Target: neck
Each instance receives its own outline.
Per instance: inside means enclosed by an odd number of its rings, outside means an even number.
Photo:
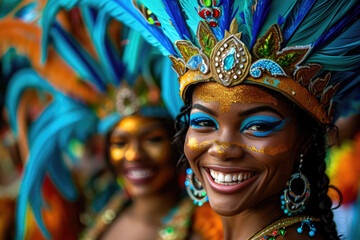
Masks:
[[[224,229],[224,239],[227,240],[244,239],[248,239],[257,232],[263,228],[267,226],[283,215],[280,206],[278,198],[273,198],[262,202],[255,208],[245,210],[237,215],[231,216],[221,216],[222,220]]]
[[[173,187],[166,191],[159,193],[150,194],[145,196],[140,196],[133,199],[133,203],[131,206],[131,215],[138,220],[147,223],[154,225],[161,225],[161,221],[163,217],[164,217],[168,214],[170,209],[174,207],[177,203],[179,198],[179,192],[177,187]]]

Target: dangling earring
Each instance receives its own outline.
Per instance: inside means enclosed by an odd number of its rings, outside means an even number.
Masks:
[[[305,206],[309,199],[310,195],[310,184],[306,176],[302,174],[301,169],[303,161],[303,154],[300,154],[300,162],[299,167],[297,172],[291,175],[290,180],[286,184],[284,191],[282,196],[281,194],[281,207],[286,215],[290,216],[298,214],[304,211],[306,207]]]
[[[196,177],[191,168],[188,168],[186,171],[187,175],[186,176],[185,186],[188,194],[193,201],[195,205],[201,206],[204,204],[203,203],[208,201],[208,198],[205,191],[200,182]]]

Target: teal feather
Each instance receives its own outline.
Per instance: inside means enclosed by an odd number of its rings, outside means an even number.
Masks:
[[[177,5],[176,0],[157,0],[149,1],[143,0],[139,1],[150,10],[157,17],[159,22],[161,23],[161,27],[166,35],[170,40],[171,42],[175,42],[177,40],[182,39],[186,39],[191,38],[189,33],[184,25],[186,23],[181,24],[183,19],[180,11],[177,15],[179,16],[172,16],[175,11],[180,9],[173,9],[169,10],[165,5],[168,2],[174,1]]]
[[[143,49],[144,44],[144,40],[141,36],[139,32],[133,31],[129,31],[127,37],[128,42],[124,50],[122,61],[126,67],[126,78],[130,85],[134,85],[133,84],[139,72],[139,66],[142,64],[139,64],[141,54],[147,54],[143,52],[147,50],[147,48]]]
[[[3,0],[1,1],[0,2],[0,18],[2,18],[4,17],[16,7],[22,0]]]
[[[197,29],[199,22],[204,20],[199,16],[199,15],[197,11],[198,5],[196,0],[179,0],[180,4],[183,9],[183,12],[185,16],[186,22],[188,26],[188,28],[191,32],[193,39],[193,43],[197,42],[195,41],[196,37]]]
[[[142,15],[130,2],[111,0],[105,0],[101,1],[93,0],[49,0],[43,12],[42,21],[43,32],[42,47],[42,53],[43,61],[46,57],[46,47],[48,43],[49,30],[54,22],[56,15],[62,8],[67,9],[71,9],[77,6],[93,7],[100,10],[101,9],[117,20],[124,23],[129,27],[141,33],[146,41],[158,48],[165,55],[174,54],[172,55],[177,55],[172,44],[158,28],[147,23]]]
[[[259,36],[260,37],[265,34],[265,33],[269,28],[272,25],[278,23],[279,16],[286,16],[288,12],[289,12],[297,1],[298,0],[285,0],[287,1],[281,0],[273,0],[267,17],[262,26],[260,31]]]
[[[107,34],[107,28],[110,18],[108,14],[104,11],[100,10],[96,18],[92,35],[93,42],[99,56],[99,57],[103,72],[107,75],[107,82],[112,84],[116,86],[121,80],[119,75],[116,71],[116,67],[119,67],[120,59],[115,59],[118,66],[114,66],[113,62],[111,60],[111,56],[108,55],[112,53],[112,57],[118,58],[119,54],[113,46],[109,40]],[[106,47],[106,43],[110,44],[112,51],[107,51]]]
[[[55,89],[48,83],[41,78],[36,72],[31,69],[24,69],[15,73],[10,80],[7,89],[5,97],[5,106],[8,112],[10,125],[16,137],[18,133],[17,122],[17,111],[19,102],[24,91],[29,88],[38,89],[43,91],[47,91],[51,93],[55,93]]]
[[[323,1],[317,1],[312,8],[300,25],[288,43],[287,46],[305,45],[314,43],[321,35],[335,23],[341,19],[354,5],[358,0],[336,0],[338,1],[330,0],[325,0]]]

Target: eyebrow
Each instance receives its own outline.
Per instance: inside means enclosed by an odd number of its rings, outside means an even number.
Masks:
[[[274,113],[278,115],[282,118],[284,119],[283,115],[276,110],[268,106],[260,106],[262,107],[258,107],[254,108],[244,111],[239,114],[239,117],[243,117],[247,115],[249,115],[260,112],[265,111],[273,112]]]
[[[206,112],[216,117],[218,116],[214,111],[202,105],[198,104],[194,104],[192,107],[192,109],[198,109],[202,111]]]

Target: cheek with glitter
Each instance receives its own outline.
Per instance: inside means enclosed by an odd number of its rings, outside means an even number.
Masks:
[[[206,103],[214,102],[218,102],[220,105],[220,109],[221,113],[226,113],[230,110],[232,103],[258,103],[271,104],[275,106],[277,105],[277,99],[267,92],[259,87],[252,85],[248,85],[244,84],[231,87],[225,87],[217,83],[211,82],[207,83],[201,84],[195,88],[194,95],[198,98]]]
[[[288,151],[290,148],[290,146],[284,144],[280,145],[278,145],[275,147],[262,147],[250,146],[245,144],[241,144],[236,142],[229,143],[231,142],[221,142],[217,140],[205,141],[200,143],[194,138],[189,137],[187,142],[186,145],[191,151],[195,152],[199,152],[203,151],[207,148],[212,144],[216,144],[216,150],[219,154],[224,155],[226,154],[226,150],[232,145],[233,145],[258,153],[273,156],[275,156],[284,152]]]
[[[121,160],[122,158],[123,160],[124,154],[124,150],[120,149],[116,147],[111,147],[110,152],[111,159],[115,162],[117,162]]]
[[[196,152],[202,151],[212,142],[208,141],[205,141],[199,144],[199,143],[196,138],[189,137],[187,142],[186,145],[190,150]]]

